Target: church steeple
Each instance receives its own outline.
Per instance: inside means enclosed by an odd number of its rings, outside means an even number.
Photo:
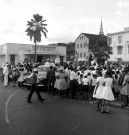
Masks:
[[[103,28],[102,19],[101,17],[101,22],[99,35],[104,35]]]

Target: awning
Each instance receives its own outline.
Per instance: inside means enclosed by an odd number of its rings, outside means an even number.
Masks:
[[[56,55],[65,56],[60,53],[54,52],[50,53],[52,52],[48,52],[44,53],[46,52],[41,53],[37,52],[36,55]],[[26,55],[34,55],[34,53],[30,52],[26,52],[22,54]]]

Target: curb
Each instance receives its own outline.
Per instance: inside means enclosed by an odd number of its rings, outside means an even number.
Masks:
[[[129,105],[126,107],[121,107],[122,103],[123,102],[117,101],[113,101],[115,102],[111,102],[110,105],[112,107],[120,108],[120,109],[124,110],[129,111]]]

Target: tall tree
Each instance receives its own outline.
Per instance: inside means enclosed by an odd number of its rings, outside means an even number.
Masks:
[[[27,26],[28,26],[26,30],[25,31],[30,38],[31,41],[33,39],[34,44],[35,42],[35,47],[34,62],[38,61],[37,60],[37,58],[36,49],[37,43],[41,42],[41,37],[43,32],[44,35],[46,39],[47,37],[47,32],[48,32],[46,28],[47,24],[45,24],[43,23],[47,20],[43,20],[43,17],[42,16],[38,14],[34,14],[33,17],[34,18],[30,20],[32,21],[27,21]]]
[[[112,47],[108,44],[107,43],[107,39],[105,38],[100,38],[94,47],[95,48],[92,48],[91,52],[92,51],[95,58],[97,58],[98,65],[99,64],[104,64],[105,60],[108,60],[106,59],[110,58],[110,54],[112,54]]]

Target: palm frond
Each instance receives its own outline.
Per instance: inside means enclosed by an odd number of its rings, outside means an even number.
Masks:
[[[47,24],[45,24],[41,23],[41,26],[47,26]]]
[[[47,37],[47,36],[46,32],[42,31],[45,37],[46,39]]]
[[[33,22],[27,21],[27,26],[33,27]]]
[[[48,31],[44,26],[43,28],[47,33]]]
[[[37,22],[33,19],[31,19],[31,22],[35,23]]]
[[[48,20],[42,20],[41,23],[42,23]]]
[[[43,16],[42,18],[42,16],[38,14],[34,14],[33,17],[34,18],[36,22],[38,22],[42,21]]]

